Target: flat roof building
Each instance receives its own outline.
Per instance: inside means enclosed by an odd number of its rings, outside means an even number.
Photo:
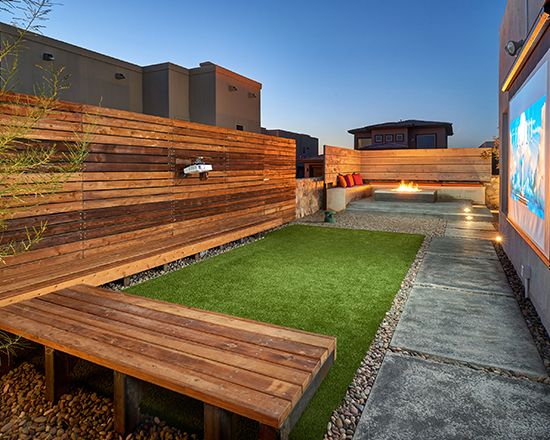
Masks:
[[[143,67],[38,34],[29,32],[25,36],[18,60],[17,82],[11,84],[11,91],[34,95],[36,85],[42,82],[44,73],[40,67],[47,69],[51,66],[64,69],[64,73],[69,75],[69,87],[61,92],[60,99],[68,101],[124,110],[260,133],[261,127],[260,102],[262,84],[211,62],[201,63],[199,67],[189,69],[172,63],[157,64]],[[18,34],[18,29],[0,22],[0,44],[4,45],[6,40],[15,38]]]

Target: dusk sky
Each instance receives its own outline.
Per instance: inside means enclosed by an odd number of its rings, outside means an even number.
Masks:
[[[307,133],[320,138],[320,144],[351,146],[353,140],[347,129],[386,121],[413,118],[448,121],[454,124],[455,135],[450,138],[450,147],[476,147],[497,134],[498,62],[498,32],[505,5],[505,0],[384,0],[336,2],[298,1],[259,2],[255,1],[157,1],[65,0],[55,7],[43,31],[45,35],[141,65],[148,65],[168,61],[187,67],[194,67],[203,61],[210,61],[262,82],[262,126]]]

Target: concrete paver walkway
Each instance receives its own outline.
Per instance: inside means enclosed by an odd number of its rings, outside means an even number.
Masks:
[[[476,258],[476,259],[459,255],[453,256],[434,254],[428,252],[423,263],[422,267],[417,276],[416,283],[421,284],[474,291],[479,292],[512,296],[513,294],[505,274],[499,261],[495,259]]]
[[[494,227],[488,218],[484,223],[478,218],[470,222],[463,217],[449,220],[445,236],[433,238],[391,342],[393,350],[406,350],[427,356],[429,360],[388,352],[381,367],[354,436],[354,440],[479,438],[488,439],[550,439],[550,386],[528,379],[547,375],[543,364],[491,242],[495,235]],[[525,377],[511,378],[498,373],[494,368],[508,371]],[[455,215],[446,211],[447,219]]]
[[[490,295],[457,290],[447,290],[421,286],[413,288],[392,340],[392,346],[465,362],[515,371],[528,375],[540,376],[545,374],[545,370],[515,298],[501,295]]]
[[[505,377],[458,366],[443,364],[391,353],[386,356],[353,439],[399,440],[460,439],[474,439],[493,440],[512,439],[547,440],[549,436],[550,393],[547,386],[540,383]]]

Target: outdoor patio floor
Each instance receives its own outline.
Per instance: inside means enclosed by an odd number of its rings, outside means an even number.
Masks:
[[[490,439],[547,439],[550,431],[550,386],[534,380],[546,375],[546,371],[491,242],[486,240],[496,235],[490,218],[481,223],[478,218],[473,222],[457,219],[448,222],[445,236],[433,238],[391,342],[391,351],[386,355],[355,433],[354,440],[479,438]],[[411,356],[407,352],[420,354],[428,359]],[[508,377],[502,373],[510,373],[522,378]],[[448,205],[445,212],[450,213]]]
[[[405,202],[394,202],[376,201],[371,197],[352,202],[347,206],[347,211],[358,213],[362,212],[371,213],[397,214],[420,215],[426,215],[435,216],[451,220],[464,220],[469,216],[472,220],[486,222],[491,222],[493,217],[490,211],[484,206],[473,205],[468,201],[446,201],[431,203]]]

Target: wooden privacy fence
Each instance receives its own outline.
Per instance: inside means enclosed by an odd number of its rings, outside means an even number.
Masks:
[[[325,146],[325,180],[327,184],[334,184],[338,174],[347,174],[353,172],[360,172],[364,179],[372,181],[398,181],[402,179],[427,182],[460,182],[477,183],[491,181],[491,157],[483,158],[482,153],[490,149],[470,148],[429,149],[385,150],[372,151],[356,150],[331,146]]]
[[[5,265],[0,266],[0,300],[21,294],[42,293],[81,282],[97,285],[181,258],[200,251],[281,225],[295,219],[295,141],[286,139],[110,109],[66,103],[62,103],[29,133],[28,138],[43,143],[74,142],[82,132],[90,139],[89,152],[82,172],[73,175],[60,190],[40,200],[40,205],[26,210],[27,200],[15,203],[9,213],[7,227],[2,236],[3,242],[24,238],[26,228],[48,222],[44,237],[33,250],[7,259]],[[200,181],[197,176],[180,178],[176,170],[193,162],[198,156],[213,165],[208,180]],[[25,109],[20,97],[17,101],[0,103],[0,125],[12,124]],[[24,97],[23,101],[32,104],[34,98]]]

